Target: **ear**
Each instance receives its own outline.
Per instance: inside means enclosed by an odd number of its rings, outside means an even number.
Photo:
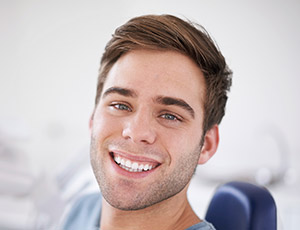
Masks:
[[[204,138],[204,142],[202,147],[200,157],[198,163],[199,164],[203,164],[207,162],[215,153],[217,149],[219,142],[219,130],[218,125],[214,125],[211,129],[207,131]]]
[[[89,122],[89,129],[91,135],[92,133],[93,122],[94,116],[94,110],[90,117]]]

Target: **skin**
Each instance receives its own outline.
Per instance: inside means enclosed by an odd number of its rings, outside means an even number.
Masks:
[[[219,139],[217,124],[204,135],[202,130],[203,116],[203,101],[205,93],[205,83],[202,71],[198,67],[191,59],[177,52],[168,51],[135,50],[124,55],[116,62],[108,74],[99,103],[96,107],[90,122],[91,136],[91,163],[103,196],[103,203],[101,221],[101,229],[184,229],[201,221],[191,208],[187,198],[187,189],[197,164],[203,164],[211,158],[216,151]],[[115,154],[131,160],[156,165],[155,169],[142,173],[128,172],[118,166],[111,156]],[[202,137],[204,141],[202,146],[200,145]]]

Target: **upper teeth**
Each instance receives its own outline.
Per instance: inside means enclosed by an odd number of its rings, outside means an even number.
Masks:
[[[150,164],[151,163],[146,163],[142,164],[137,162],[133,162],[127,159],[122,158],[119,156],[114,156],[114,161],[118,164],[124,169],[131,172],[139,172],[151,170],[153,167],[154,169],[154,165]]]

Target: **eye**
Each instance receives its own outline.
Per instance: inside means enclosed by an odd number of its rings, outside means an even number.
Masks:
[[[110,105],[111,107],[117,110],[131,111],[131,108],[128,106],[124,104],[120,103],[114,103]]]
[[[180,118],[172,114],[167,113],[162,115],[161,116],[161,117],[167,120],[174,121],[182,121]]]

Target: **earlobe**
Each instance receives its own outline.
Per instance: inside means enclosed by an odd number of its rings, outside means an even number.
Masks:
[[[219,130],[218,125],[214,125],[211,129],[206,132],[204,139],[204,143],[202,147],[200,157],[198,163],[199,164],[203,164],[207,162],[215,153],[217,150],[217,149],[219,142]]]

